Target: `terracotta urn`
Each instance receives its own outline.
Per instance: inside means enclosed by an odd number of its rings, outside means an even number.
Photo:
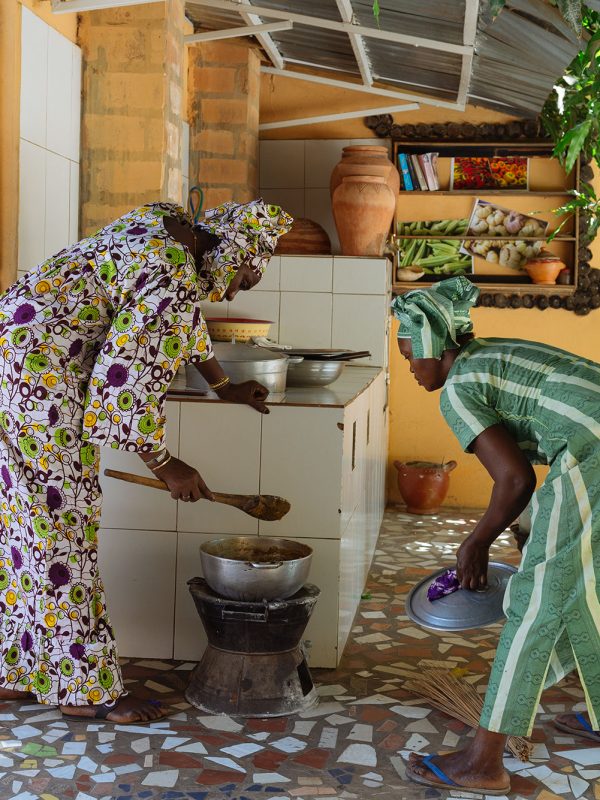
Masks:
[[[549,285],[555,284],[558,276],[560,272],[567,268],[565,263],[557,256],[547,250],[542,250],[539,255],[527,261],[524,268],[534,284]]]
[[[323,227],[316,222],[307,218],[295,218],[290,231],[279,238],[274,254],[278,255],[293,254],[331,254],[331,245],[329,237]]]
[[[334,219],[340,242],[342,255],[350,256],[382,256],[395,211],[396,197],[381,176],[363,175],[351,175],[343,178],[333,193],[332,205]]]
[[[408,512],[417,515],[425,515],[437,513],[445,498],[449,487],[449,474],[458,464],[454,461],[449,461],[442,464],[423,461],[412,461],[406,462],[394,461],[394,465],[398,472],[397,477],[398,487],[402,497],[406,504]]]
[[[341,160],[333,169],[330,180],[330,194],[332,198],[335,190],[347,175],[372,175],[384,178],[395,197],[400,191],[400,175],[393,162],[389,159],[387,148],[379,145],[356,145],[343,147]]]

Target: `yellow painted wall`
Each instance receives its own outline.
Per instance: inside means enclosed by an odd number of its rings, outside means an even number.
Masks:
[[[396,343],[397,324],[394,320],[391,343],[390,428],[388,479],[388,496],[391,501],[401,502],[396,482],[396,471],[392,465],[393,460],[456,460],[460,466],[452,473],[447,504],[453,506],[485,507],[491,490],[491,480],[475,457],[463,454],[439,412],[439,393],[427,394],[412,378],[404,361],[400,359]],[[563,310],[524,310],[477,308],[473,314],[477,336],[505,336],[536,340],[560,347],[600,362],[600,309],[583,318]],[[263,74],[261,92],[261,123],[279,120],[336,113],[391,104],[393,100]],[[363,116],[354,119],[309,126],[300,126],[261,132],[261,138],[270,139],[368,138],[374,134],[364,126]],[[469,107],[465,113],[454,112],[423,105],[419,111],[393,114],[395,123],[438,122],[503,122],[510,118],[481,108]],[[593,246],[596,265],[600,267],[600,239]],[[434,216],[440,218],[442,198],[438,198]],[[546,468],[536,468],[541,479]],[[600,178],[596,182],[596,191],[600,191]],[[453,216],[453,211],[449,208],[447,216]]]

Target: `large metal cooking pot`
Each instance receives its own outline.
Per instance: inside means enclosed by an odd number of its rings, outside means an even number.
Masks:
[[[200,546],[200,555],[205,580],[214,592],[224,597],[247,602],[290,598],[306,583],[312,557],[312,548],[299,542],[280,538],[260,537],[230,536],[211,540]]]
[[[304,357],[303,361],[297,364],[290,364],[288,368],[287,381],[287,386],[298,387],[317,387],[326,386],[334,382],[341,374],[347,362],[343,361],[311,360]]]
[[[215,355],[227,376],[236,383],[252,380],[257,381],[267,388],[270,394],[276,394],[285,392],[288,366],[291,362],[298,363],[302,362],[302,357],[291,357],[279,352],[275,352],[251,345],[239,343],[214,342],[213,346]],[[187,386],[207,390],[208,385],[194,365],[187,365],[186,370]]]

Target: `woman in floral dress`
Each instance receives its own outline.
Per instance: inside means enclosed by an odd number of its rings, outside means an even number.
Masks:
[[[280,209],[257,201],[243,205],[230,203],[210,211],[197,227],[177,205],[155,203],[138,208],[35,268],[12,286],[0,300],[0,699],[35,697],[41,703],[58,705],[65,714],[128,722],[156,719],[163,714],[158,706],[126,695],[97,563],[97,534],[100,522],[99,445],[136,452],[168,486],[173,498],[189,501],[213,497],[197,471],[169,454],[165,447],[165,395],[180,365],[192,362],[224,401],[245,402],[265,413],[266,390],[257,383],[230,384],[214,356],[198,302],[227,300],[257,284],[281,234],[288,232],[292,219]]]

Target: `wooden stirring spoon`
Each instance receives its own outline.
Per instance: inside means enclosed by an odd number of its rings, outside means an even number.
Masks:
[[[270,495],[247,495],[212,492],[216,502],[236,507],[252,517],[266,521],[278,521],[290,511],[290,503],[282,497]],[[104,474],[110,477],[136,484],[169,491],[167,484],[161,480],[111,469],[105,469]]]

